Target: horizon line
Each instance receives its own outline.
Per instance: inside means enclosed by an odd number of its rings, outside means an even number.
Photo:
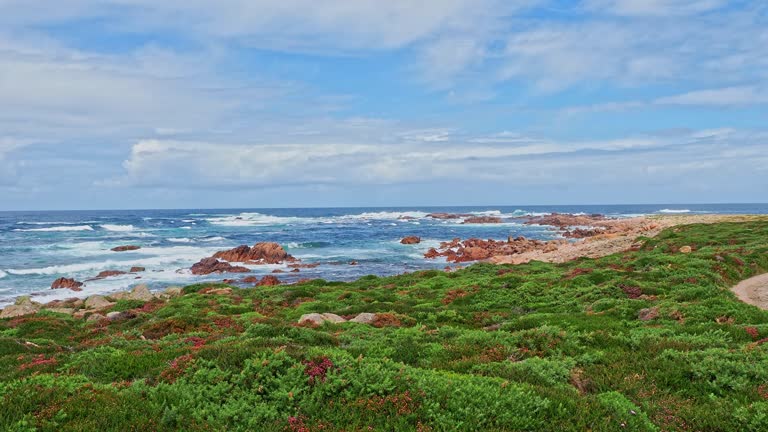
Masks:
[[[217,211],[232,210],[285,210],[308,209],[416,209],[475,207],[569,207],[618,206],[694,206],[715,205],[719,206],[726,205],[768,205],[768,202],[721,202],[693,203],[627,203],[615,204],[598,203],[584,204],[497,204],[475,205],[395,205],[385,206],[381,205],[369,206],[331,206],[327,207],[315,206],[301,207],[297,206],[275,207],[194,207],[184,208],[178,207],[156,208],[111,208],[89,209],[40,209],[0,210],[0,213],[43,212],[76,212],[91,211],[95,212],[114,211],[156,211],[179,210],[213,210]]]

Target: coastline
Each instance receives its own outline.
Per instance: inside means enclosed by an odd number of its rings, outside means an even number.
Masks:
[[[649,215],[627,218],[604,218],[600,215],[585,216],[561,214],[576,221],[582,218],[593,218],[588,228],[597,228],[605,230],[605,234],[591,234],[570,242],[561,240],[544,243],[553,247],[546,247],[509,255],[496,255],[486,259],[471,260],[463,263],[468,265],[480,262],[487,262],[499,265],[517,265],[535,261],[551,263],[563,263],[582,258],[596,259],[635,248],[642,245],[636,240],[641,237],[653,238],[665,229],[677,226],[693,224],[710,224],[728,222],[744,222],[768,220],[768,215],[751,215],[747,214],[735,215],[712,214],[702,215],[678,214]],[[26,313],[43,309],[55,310],[66,313],[73,312],[91,298],[95,298],[97,302],[106,302],[113,303],[121,299],[133,300],[137,289],[142,294],[135,299],[169,298],[167,286],[164,290],[155,290],[152,294],[146,284],[138,283],[127,290],[118,290],[89,295],[80,295],[74,290],[68,298],[57,299],[44,303],[34,302],[34,294],[17,296],[12,303],[0,307],[0,313],[9,308],[14,308],[15,313]],[[753,282],[739,288],[738,297],[748,303],[757,305],[765,309],[768,304],[766,297],[767,287]],[[170,292],[177,293],[178,287],[186,285],[182,280],[170,287]],[[559,227],[560,231],[567,233],[573,225]],[[447,265],[444,271],[454,271],[460,268]],[[205,282],[210,285],[217,285],[215,281]],[[225,284],[233,279],[223,279]],[[766,283],[763,279],[759,279],[760,284]],[[553,223],[544,221],[545,226]]]

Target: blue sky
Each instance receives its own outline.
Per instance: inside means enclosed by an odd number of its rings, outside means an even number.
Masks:
[[[768,5],[763,1],[687,0],[387,0],[222,0],[215,2],[199,0],[0,0],[0,210],[41,209],[158,208],[623,203],[768,202]]]

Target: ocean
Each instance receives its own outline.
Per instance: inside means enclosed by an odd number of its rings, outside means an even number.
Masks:
[[[34,300],[44,302],[59,298],[77,297],[121,291],[143,282],[153,289],[240,276],[222,275],[194,276],[188,270],[192,264],[221,250],[262,241],[276,242],[305,263],[320,263],[318,267],[278,275],[282,281],[288,283],[305,278],[322,278],[328,280],[349,280],[371,274],[383,276],[418,270],[445,267],[445,261],[424,259],[423,255],[429,248],[456,237],[462,238],[505,239],[509,236],[546,240],[560,238],[552,227],[523,224],[517,217],[555,212],[602,214],[614,217],[627,217],[648,214],[720,213],[725,214],[768,214],[768,204],[667,205],[524,206],[282,209],[66,211],[26,211],[0,212],[0,306],[7,305],[20,295],[32,295]],[[82,292],[49,289],[51,284],[58,277],[70,277],[82,281],[94,277],[103,270],[127,270],[134,266],[145,267],[147,271],[86,282]],[[424,217],[433,212],[464,213],[502,217],[506,222],[499,224],[460,224],[461,220],[440,220]],[[285,267],[281,265],[253,266],[253,274],[260,276]],[[422,242],[416,245],[401,245],[398,240],[409,235],[421,236]],[[142,249],[115,253],[109,249],[122,245],[137,245]]]

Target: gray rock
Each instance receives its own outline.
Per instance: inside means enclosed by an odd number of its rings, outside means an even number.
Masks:
[[[164,290],[164,294],[169,295],[167,296],[174,297],[181,296],[183,293],[183,288],[173,286],[175,287],[169,287]]]
[[[90,314],[86,319],[87,322],[96,322],[105,319],[105,316],[101,314],[97,313],[92,313],[94,314]]]
[[[37,312],[40,308],[30,304],[24,304],[22,305],[14,305],[8,306],[0,312],[0,319],[5,318],[13,318],[33,314]]]
[[[129,300],[150,301],[154,299],[153,294],[149,290],[146,284],[142,284],[134,287],[130,293],[125,298]]]
[[[372,323],[375,319],[376,318],[376,314],[372,313],[361,313],[349,321],[350,322],[368,324]]]
[[[116,301],[126,299],[130,294],[130,292],[118,292],[110,294],[109,294],[108,298]]]
[[[130,319],[134,318],[135,316],[134,314],[128,311],[122,311],[120,312],[110,312],[106,314],[106,318],[110,321],[114,321]]]
[[[302,315],[298,321],[299,324],[307,323],[307,322],[319,325],[323,323],[326,320],[324,316],[318,313],[311,313]]]
[[[343,323],[347,321],[347,320],[338,315],[331,313],[325,313],[321,316],[327,321],[329,321],[333,323]]]
[[[92,295],[85,300],[84,307],[88,309],[94,309],[98,310],[108,308],[115,305],[115,303],[108,301],[104,296],[98,295]]]

